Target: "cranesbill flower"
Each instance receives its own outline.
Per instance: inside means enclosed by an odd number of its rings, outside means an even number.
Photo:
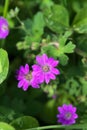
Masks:
[[[8,23],[6,19],[2,17],[0,17],[0,39],[4,39],[8,36],[9,32]]]
[[[36,62],[38,63],[32,66],[33,70],[36,74],[38,77],[40,83],[46,82],[48,84],[52,78],[53,81],[54,79],[55,81],[56,77],[55,75],[59,75],[60,73],[60,71],[56,68],[54,68],[58,65],[59,61],[54,59],[55,58],[50,57],[49,59],[48,56],[45,54],[41,55],[43,56],[36,56]]]
[[[58,122],[62,123],[62,125],[70,125],[75,123],[76,122],[75,119],[79,117],[78,116],[76,113],[76,107],[73,107],[71,104],[69,105],[64,104],[62,107],[58,107],[59,114],[57,114]]]
[[[18,84],[18,88],[23,88],[24,91],[26,91],[30,85],[31,86],[34,88],[39,88],[38,81],[37,83],[37,78],[34,72],[32,70],[31,72],[28,64],[24,65],[26,66],[20,66],[19,70],[17,70],[17,72],[16,77],[19,82]]]

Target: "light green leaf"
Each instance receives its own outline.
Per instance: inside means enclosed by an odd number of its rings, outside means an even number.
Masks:
[[[57,33],[63,32],[65,30],[69,27],[69,15],[67,10],[65,10],[67,9],[60,5],[55,5],[57,4],[54,5],[50,8],[45,8],[43,11],[45,17],[46,25],[53,31]]]
[[[68,43],[68,44],[64,46],[64,53],[73,53],[75,48],[75,43],[74,45],[71,41],[69,42]]]
[[[32,31],[35,35],[35,33],[41,36],[42,35],[44,30],[43,30],[45,25],[44,18],[43,19],[43,14],[40,12],[38,12],[34,17],[33,28],[32,26]]]
[[[2,49],[0,49],[0,84],[4,81],[7,76],[9,66],[8,55],[6,51]]]
[[[11,125],[15,127],[16,129],[17,130],[22,130],[32,128],[40,126],[39,125],[38,121],[34,118],[30,116],[24,116],[19,118],[18,118],[12,122],[11,121]]]
[[[64,35],[60,35],[58,40],[60,44],[60,46],[64,46],[68,38],[72,33],[72,31],[70,30],[68,31],[66,31]]]
[[[0,122],[0,130],[15,130],[15,128],[14,128],[10,125],[6,123],[2,122]]]
[[[83,8],[83,9],[79,11],[75,17],[73,24],[74,29],[78,32],[81,33],[87,33],[87,8]]]
[[[2,68],[1,61],[0,62],[0,74],[2,72]]]

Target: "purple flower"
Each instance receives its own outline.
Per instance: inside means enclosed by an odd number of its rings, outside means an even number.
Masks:
[[[0,17],[0,39],[4,39],[8,36],[9,32],[8,23],[6,19],[2,17]]]
[[[55,81],[56,77],[55,75],[59,75],[60,73],[58,69],[54,67],[56,67],[58,65],[59,61],[52,58],[50,57],[49,59],[48,56],[45,54],[41,55],[43,56],[36,56],[36,62],[38,63],[32,66],[33,70],[36,74],[38,77],[40,83],[43,83],[44,81],[48,84],[52,78],[53,81],[54,79]]]
[[[39,88],[39,87],[36,75],[35,74],[33,71],[30,71],[29,66],[27,63],[24,68],[24,66],[20,66],[19,70],[17,70],[17,74],[16,77],[19,82],[18,84],[18,88],[23,88],[24,91],[26,91],[30,85],[31,86],[34,88]]]
[[[73,107],[71,104],[69,105],[64,104],[62,107],[58,107],[59,114],[57,115],[58,121],[59,122],[63,124],[61,125],[70,125],[75,123],[76,122],[75,119],[79,117],[78,116],[76,113],[76,107]]]

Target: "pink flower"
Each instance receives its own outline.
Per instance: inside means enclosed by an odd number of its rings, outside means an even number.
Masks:
[[[74,120],[78,118],[78,115],[76,113],[76,107],[73,107],[71,103],[70,105],[63,104],[63,106],[62,107],[58,107],[59,114],[57,115],[58,121],[59,122],[63,124],[61,125],[71,125],[75,123],[76,121]]]
[[[36,75],[35,74],[33,71],[30,71],[29,66],[27,63],[24,68],[24,66],[20,66],[19,70],[17,70],[17,74],[16,77],[19,82],[18,84],[18,88],[23,88],[24,91],[26,91],[30,85],[31,86],[34,88],[39,88],[39,87]]]
[[[53,81],[54,79],[55,81],[56,77],[55,75],[59,75],[60,73],[60,71],[56,68],[54,68],[58,65],[59,61],[54,59],[50,57],[49,59],[46,54],[41,55],[43,56],[36,56],[36,58],[37,64],[36,64],[32,66],[33,70],[36,74],[38,78],[40,83],[46,82],[48,84],[52,78]]]
[[[2,17],[0,17],[0,39],[4,39],[8,36],[9,32],[8,23],[6,19]]]

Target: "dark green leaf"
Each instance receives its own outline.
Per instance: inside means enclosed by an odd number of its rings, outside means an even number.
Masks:
[[[74,29],[80,33],[87,33],[87,8],[84,8],[80,11],[79,11],[75,17],[73,24]]]
[[[26,116],[18,118],[12,122],[11,121],[11,125],[15,127],[16,129],[17,130],[22,130],[32,128],[40,126],[39,125],[38,121],[34,118],[30,116]]]
[[[67,55],[64,54],[60,55],[59,59],[60,63],[60,64],[65,65],[67,64],[69,59]]]
[[[44,9],[43,13],[44,13],[46,24],[51,30],[57,33],[63,32],[65,30],[69,27],[69,15],[66,9],[67,8],[62,7],[64,6],[58,5],[54,4],[56,5],[54,5],[50,8],[48,8]]]

